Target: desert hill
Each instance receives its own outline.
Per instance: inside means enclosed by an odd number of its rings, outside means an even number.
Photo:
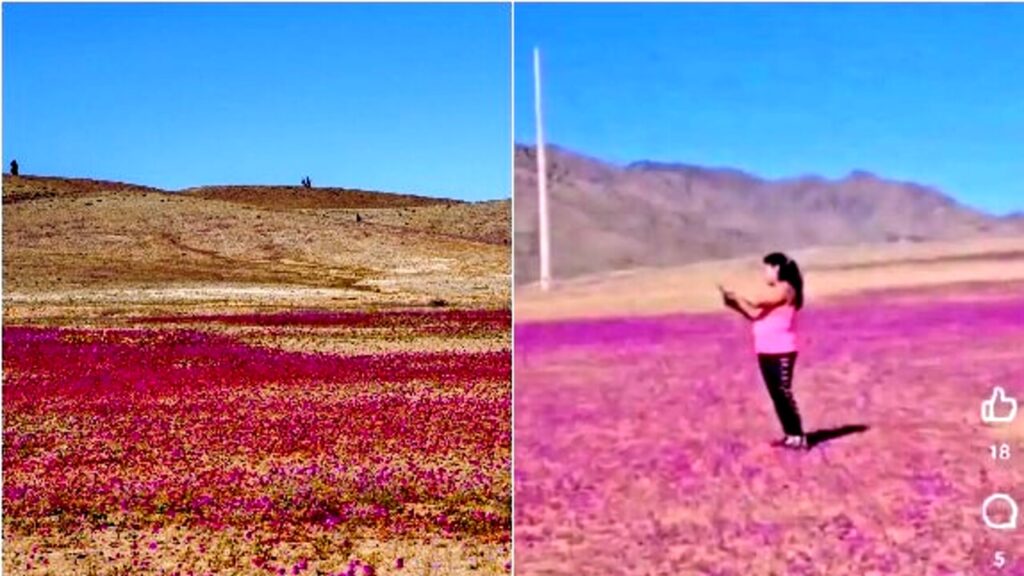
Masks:
[[[60,198],[73,196],[78,197],[95,196],[117,192],[123,194],[138,194],[150,192],[163,192],[156,188],[125,183],[101,180],[55,177],[31,176],[24,176],[12,177],[5,174],[3,178],[2,192],[4,205],[34,200],[42,200]]]
[[[3,266],[5,315],[60,315],[69,305],[128,312],[139,307],[222,306],[253,307],[352,307],[431,304],[507,306],[510,295],[510,201],[470,202],[363,191],[249,186],[210,187],[174,192],[130,184],[78,179],[3,176]]]
[[[453,203],[459,201],[403,194],[383,193],[356,189],[336,188],[304,188],[300,186],[266,186],[223,185],[219,186],[206,186],[182,190],[180,193],[208,199],[215,199],[274,209],[333,209],[356,208],[390,208],[424,206]]]
[[[552,264],[555,277],[564,278],[649,266],[672,266],[713,259],[732,258],[772,249],[793,250],[805,247],[887,243],[908,243],[1024,233],[1024,219],[1019,216],[993,217],[960,204],[936,189],[915,183],[894,181],[860,170],[835,181],[811,175],[770,181],[739,170],[649,162],[615,165],[553,146],[549,148],[548,163],[552,227]],[[536,154],[534,147],[518,146],[515,152],[515,217],[516,283],[533,282],[537,276]]]

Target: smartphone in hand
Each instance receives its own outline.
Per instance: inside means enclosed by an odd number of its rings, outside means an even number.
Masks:
[[[716,284],[717,287],[722,296],[723,302],[727,305],[731,305],[735,300],[735,299],[731,292],[724,287],[720,284]]]

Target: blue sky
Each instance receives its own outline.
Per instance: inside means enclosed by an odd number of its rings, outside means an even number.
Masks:
[[[510,10],[504,5],[152,5],[52,5],[3,4],[3,170],[14,157],[25,173],[113,179],[173,189],[205,184],[297,184],[307,173],[316,185],[332,185],[475,199],[507,197],[510,193],[511,86],[510,71]]]
[[[515,140],[533,143],[532,46],[541,46],[543,61],[547,140],[602,159],[623,163],[643,159],[734,167],[772,178],[813,173],[838,178],[856,169],[935,186],[970,206],[1000,214],[1024,208],[1024,5],[518,5],[515,9]]]

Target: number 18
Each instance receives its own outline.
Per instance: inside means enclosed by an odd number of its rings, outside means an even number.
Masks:
[[[1006,443],[994,444],[990,446],[991,455],[994,460],[1009,460],[1011,456],[1011,450],[1010,445]]]

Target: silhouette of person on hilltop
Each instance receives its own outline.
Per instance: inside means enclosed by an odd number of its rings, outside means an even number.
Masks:
[[[10,164],[11,171],[11,175],[14,176],[18,176],[19,174],[19,166],[17,160],[12,160]]]
[[[302,181],[302,185],[303,187],[308,189],[312,187],[310,178],[307,175]]]

